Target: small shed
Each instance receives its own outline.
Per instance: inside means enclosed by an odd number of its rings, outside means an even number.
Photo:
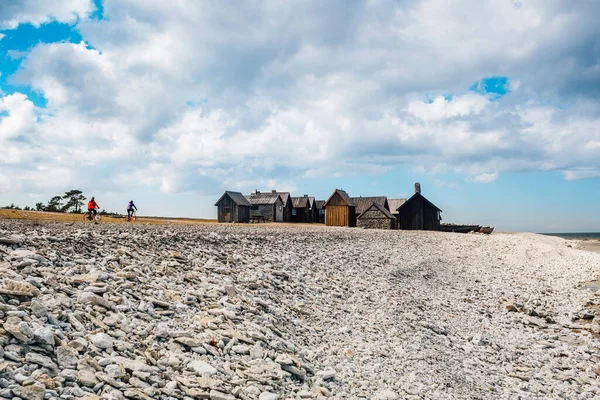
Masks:
[[[257,191],[246,197],[251,206],[250,207],[250,218],[254,217],[261,216],[267,221],[279,222],[283,222],[283,203],[279,194],[275,192],[263,193]]]
[[[352,227],[356,226],[356,222],[355,205],[352,200],[344,190],[336,189],[330,197],[325,203],[325,217],[327,226],[345,226]]]
[[[362,228],[373,229],[393,229],[395,217],[385,207],[378,203],[373,203],[366,210],[357,217],[357,226]]]
[[[351,198],[356,207],[355,211],[357,216],[365,212],[371,205],[375,203],[380,205],[389,211],[389,206],[388,201],[386,196],[375,196],[371,197],[353,197]]]
[[[399,215],[398,208],[406,202],[406,198],[400,198],[398,199],[388,199],[389,209],[391,214],[395,217],[394,221],[394,225],[393,229],[399,229],[398,223],[399,219]]]
[[[315,206],[317,210],[317,214],[318,216],[315,222],[321,223],[325,223],[325,201],[323,200],[316,200],[315,202]]]
[[[219,223],[232,222],[249,222],[249,215],[251,204],[242,194],[238,192],[226,191],[215,204],[217,208],[217,218]]]
[[[309,199],[307,195],[301,197],[292,197],[292,203],[293,207],[292,212],[292,221],[295,222],[309,223],[313,221],[311,221],[311,215],[310,204]]]
[[[283,205],[283,220],[284,222],[288,222],[292,221],[292,211],[293,207],[292,205],[291,196],[289,192],[283,192],[271,191],[278,194],[279,194],[281,198]]]
[[[441,210],[427,199],[421,194],[420,183],[415,183],[415,194],[412,196],[398,208],[399,220],[399,229],[406,230],[440,230]]]

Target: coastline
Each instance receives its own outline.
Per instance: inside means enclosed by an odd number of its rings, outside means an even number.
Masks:
[[[595,240],[570,240],[570,242],[573,242],[573,248],[577,249],[596,253],[600,253],[600,240],[599,240],[593,239]]]

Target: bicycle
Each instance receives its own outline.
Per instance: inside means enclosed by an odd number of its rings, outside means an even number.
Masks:
[[[83,214],[83,220],[84,222],[89,221],[93,221],[96,223],[97,223],[101,222],[102,218],[102,216],[98,214],[95,215],[95,217],[91,211],[89,211]]]
[[[134,212],[132,214],[127,216],[126,219],[127,222],[137,221],[137,218],[136,211],[132,211]]]

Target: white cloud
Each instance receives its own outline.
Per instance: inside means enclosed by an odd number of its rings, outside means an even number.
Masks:
[[[492,182],[497,179],[499,173],[495,172],[493,173],[486,173],[480,174],[468,179],[468,181],[472,182],[483,183],[488,183]]]
[[[0,29],[15,29],[19,24],[30,23],[36,27],[48,22],[55,21],[72,24],[76,22],[78,18],[83,18],[95,10],[95,6],[91,0],[21,0],[17,1],[11,0],[4,0],[0,5]]]
[[[3,144],[11,155],[12,165],[0,164],[0,169],[15,181],[36,171],[37,164],[63,170],[70,180],[95,175],[98,185],[147,185],[169,193],[192,190],[219,192],[223,187],[246,188],[272,183],[293,188],[293,180],[328,175],[377,174],[401,163],[436,174],[454,171],[475,182],[490,182],[506,171],[531,170],[589,171],[600,169],[595,149],[600,142],[597,61],[581,50],[599,44],[593,5],[570,6],[562,2],[525,2],[517,9],[508,2],[450,2],[434,0],[415,2],[255,2],[226,7],[219,3],[184,0],[172,4],[160,1],[104,0],[105,21],[86,19],[92,3],[73,0],[51,9],[30,0],[18,8],[0,8],[0,21],[43,23],[52,20],[76,22],[85,42],[38,44],[29,52],[11,82],[29,86],[48,100],[46,109],[36,109],[23,98],[1,98],[11,115],[0,117]],[[468,91],[473,83],[490,76],[508,76],[511,93],[500,99]],[[591,176],[567,172],[565,178]],[[21,190],[37,190],[31,182]]]

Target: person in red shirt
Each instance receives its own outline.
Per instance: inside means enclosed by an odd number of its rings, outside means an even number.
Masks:
[[[88,213],[93,214],[94,216],[98,213],[97,212],[96,210],[100,208],[96,201],[94,197],[92,197],[88,203]]]

